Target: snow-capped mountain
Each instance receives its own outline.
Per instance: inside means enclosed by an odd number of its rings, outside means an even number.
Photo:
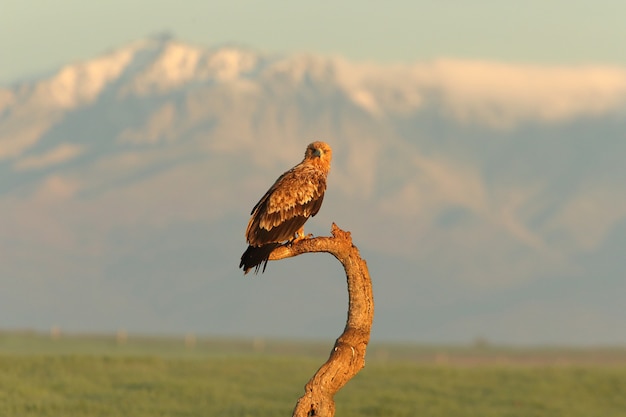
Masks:
[[[280,56],[234,46],[196,47],[169,37],[154,37],[132,43],[87,61],[69,64],[46,78],[0,87],[0,263],[2,327],[47,327],[55,324],[68,329],[108,330],[122,327],[133,331],[271,335],[287,337],[327,335],[339,330],[345,313],[345,285],[333,259],[312,255],[269,264],[267,273],[256,279],[242,278],[236,264],[245,246],[243,234],[250,209],[279,174],[301,160],[307,142],[324,139],[333,146],[335,156],[323,209],[307,226],[314,234],[327,234],[332,221],[350,231],[372,268],[377,306],[375,337],[431,341],[464,341],[480,336],[511,343],[625,343],[623,297],[626,292],[623,251],[626,246],[626,138],[626,69],[613,66],[547,67],[449,59],[408,65],[382,65],[307,54]]]

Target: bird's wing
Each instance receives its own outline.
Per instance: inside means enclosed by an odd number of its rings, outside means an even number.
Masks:
[[[312,166],[305,164],[300,164],[283,174],[273,185],[254,207],[252,211],[246,234],[249,244],[258,245],[271,242],[280,242],[291,239],[296,232],[301,228],[309,217],[315,215],[320,209],[326,187],[326,175]]]

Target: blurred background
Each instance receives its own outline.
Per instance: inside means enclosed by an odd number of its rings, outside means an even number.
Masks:
[[[527,1],[523,5],[496,1],[393,1],[376,4],[359,2],[193,1],[30,2],[7,0],[0,15],[0,330],[188,334],[261,338],[334,339],[343,329],[348,301],[342,267],[330,255],[310,254],[269,264],[265,274],[244,276],[237,266],[246,246],[244,234],[251,208],[280,174],[301,160],[307,143],[323,139],[335,149],[325,202],[319,214],[307,223],[307,232],[328,235],[332,221],[351,233],[372,274],[376,306],[373,340],[430,343],[482,343],[593,346],[626,344],[626,273],[626,55],[624,51],[626,3],[615,1]]]

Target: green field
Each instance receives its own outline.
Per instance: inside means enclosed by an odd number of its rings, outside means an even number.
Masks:
[[[289,416],[306,382],[327,357],[332,343],[292,343],[283,341],[152,338],[101,336],[64,336],[56,338],[34,333],[1,333],[0,338],[0,416],[74,417],[79,416]],[[337,416],[483,416],[534,416],[603,417],[626,416],[626,351],[622,349],[585,350],[565,349],[519,349],[487,347],[428,347],[373,344],[368,351],[367,366],[336,396]]]

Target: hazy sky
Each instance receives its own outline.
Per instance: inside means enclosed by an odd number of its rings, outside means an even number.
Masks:
[[[114,0],[91,2],[80,0],[2,0],[0,7],[0,83],[6,83],[19,78],[51,69],[68,62],[92,57],[108,49],[157,32],[170,31],[182,40],[208,45],[232,42],[271,52],[309,51],[327,54],[340,54],[356,60],[391,62],[409,62],[440,57],[474,58],[555,64],[605,63],[624,65],[626,61],[624,42],[626,38],[626,0],[529,0],[522,2],[503,0],[437,0],[427,1],[401,0],[382,2],[355,0],[334,1],[320,0],[313,2],[278,0],[250,1],[172,0]]]

